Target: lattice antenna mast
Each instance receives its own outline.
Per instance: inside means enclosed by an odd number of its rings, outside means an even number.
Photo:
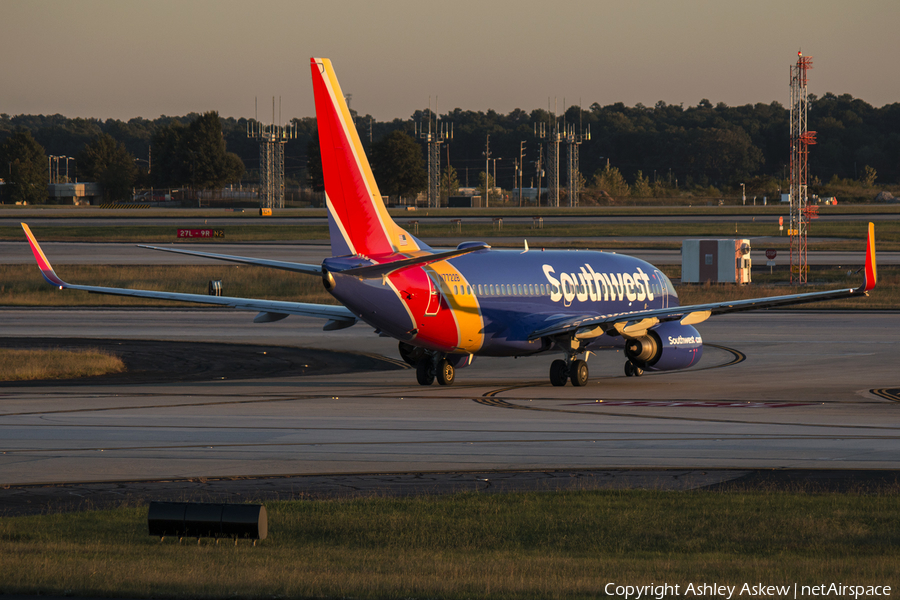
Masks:
[[[579,124],[564,124],[564,133],[563,137],[568,147],[568,194],[570,207],[577,207],[579,204],[579,196],[581,189],[581,180],[579,168],[579,146],[585,141],[590,140],[590,131],[589,127],[585,130],[581,123],[581,109],[579,106]]]
[[[548,130],[546,135],[547,143],[547,154],[546,169],[548,193],[548,206],[555,207],[559,207],[559,147],[563,137],[559,127],[559,119],[556,115],[555,109],[552,113],[549,109],[549,98],[548,100],[548,111],[550,114],[550,120]]]
[[[295,139],[297,134],[296,125],[275,125],[275,97],[272,101],[272,124],[264,125],[256,118],[248,123],[247,134],[249,138],[257,139],[260,143],[259,190],[259,207],[269,209],[284,208],[284,147],[289,140]],[[279,121],[281,109],[279,97]]]
[[[537,179],[537,200],[536,205],[540,208],[541,200],[542,178],[544,174],[543,151],[543,146],[540,142],[538,145],[538,158],[535,164]],[[547,132],[546,123],[542,122],[538,123],[534,123],[534,136],[542,141],[547,138]]]
[[[451,140],[453,136],[452,124],[443,123],[437,111],[437,97],[435,97],[435,111],[431,112],[431,100],[429,96],[429,107],[426,114],[427,124],[420,122],[416,124],[416,132],[418,137],[425,141],[427,149],[428,165],[427,207],[432,208],[439,208],[441,204],[440,199],[440,145]]]
[[[797,285],[806,284],[808,280],[808,262],[807,239],[808,229],[811,213],[808,203],[808,160],[809,146],[816,143],[815,132],[808,131],[808,95],[807,90],[808,72],[812,67],[812,57],[806,57],[799,51],[796,64],[790,67],[791,106],[790,113],[790,211],[791,223],[789,231],[791,254],[791,283]]]

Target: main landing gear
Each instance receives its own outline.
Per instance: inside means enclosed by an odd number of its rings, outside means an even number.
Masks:
[[[452,385],[455,379],[455,366],[441,353],[410,345],[400,341],[399,346],[399,352],[404,361],[411,366],[415,367],[417,380],[420,385],[428,386],[433,384],[436,379],[440,385],[446,386]]]
[[[627,360],[624,367],[624,371],[626,376],[631,377],[639,377],[643,375],[644,369],[634,364],[631,360]]]
[[[438,354],[428,354],[418,360],[416,367],[416,374],[418,383],[425,386],[432,385],[436,378],[438,384],[444,386],[452,385],[455,379],[455,367],[445,358]]]
[[[586,385],[589,378],[589,373],[586,361],[572,357],[568,360],[557,359],[551,363],[550,372],[550,381],[553,386],[565,386],[567,381],[571,379],[572,385],[578,387]]]
[[[574,356],[566,360],[557,359],[552,362],[550,368],[550,381],[553,386],[565,386],[567,381],[571,380],[573,386],[578,387],[585,386],[589,378],[589,373],[586,361],[579,359],[575,359]],[[644,369],[630,360],[627,360],[624,367],[625,375],[629,377],[641,377],[644,373]]]

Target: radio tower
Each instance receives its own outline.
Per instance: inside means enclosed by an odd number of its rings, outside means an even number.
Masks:
[[[561,137],[558,120],[554,115],[550,124],[550,130],[547,145],[548,149],[547,156],[547,175],[548,197],[548,206],[559,207],[559,149]]]
[[[580,184],[579,159],[579,146],[584,141],[590,140],[590,129],[579,131],[574,124],[566,124],[563,138],[566,142],[568,147],[568,199],[570,207],[577,207],[579,203]]]
[[[448,128],[446,124],[441,122],[437,113],[437,100],[435,112],[431,111],[429,98],[429,108],[426,114],[428,121],[427,127],[421,122],[416,125],[418,138],[425,140],[427,148],[428,165],[427,207],[432,208],[440,208],[440,144],[452,139],[453,135],[452,126]]]
[[[807,85],[808,79],[807,71],[812,68],[812,57],[805,57],[799,51],[796,65],[790,67],[791,108],[790,113],[790,215],[791,283],[795,285],[807,284],[808,278],[807,234],[810,217],[810,211],[808,205],[808,158],[809,146],[815,144],[816,133],[808,131],[807,125],[808,107]]]
[[[273,125],[264,125],[256,119],[248,124],[247,136],[260,141],[259,192],[260,208],[272,209],[277,208],[284,208],[284,146],[288,140],[296,137],[296,131],[293,127],[275,125],[275,101],[273,96]]]
[[[550,112],[548,106],[549,120],[549,131],[545,123],[535,124],[535,137],[547,140],[547,159],[545,164],[546,170],[548,198],[547,207],[559,207],[559,146],[564,137],[560,132],[559,121],[554,112]],[[540,185],[538,192],[540,198]]]

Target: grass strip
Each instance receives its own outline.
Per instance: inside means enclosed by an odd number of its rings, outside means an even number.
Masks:
[[[146,534],[146,508],[8,518],[0,522],[0,588],[7,593],[203,598],[207,597],[394,598],[591,598],[603,595],[607,584],[636,585],[667,583],[685,588],[688,583],[810,585],[834,583],[897,586],[900,581],[900,496],[895,488],[881,495],[773,492],[712,492],[590,491],[284,502],[267,503],[270,537],[258,545],[168,540],[162,542]]]
[[[89,349],[74,351],[57,349],[43,350],[0,349],[0,381],[15,381],[80,378],[121,372],[125,371],[125,366],[120,358],[99,349]]]
[[[262,299],[337,304],[333,297],[325,291],[320,278],[273,269],[234,265],[148,265],[126,266],[102,265],[59,265],[55,271],[67,282],[78,284],[198,294],[207,294],[209,280],[223,280],[223,295]],[[46,283],[35,265],[0,265],[0,306],[165,306],[199,306],[194,304],[96,294],[75,290],[60,290]]]
[[[177,238],[177,227],[156,225],[104,225],[101,221],[98,225],[82,226],[37,226],[31,228],[39,242],[49,241],[161,243],[179,242],[188,245],[195,242],[210,242],[210,238],[193,240],[185,238]],[[213,238],[211,241],[234,242],[283,241],[328,239],[328,225],[262,225],[238,225],[222,227],[185,227],[191,229],[220,229],[225,231],[225,238]],[[0,227],[0,240],[9,241],[27,241],[21,227]]]
[[[676,200],[659,198],[655,204],[641,198],[641,205],[630,205],[563,207],[522,207],[491,203],[490,208],[419,208],[411,211],[404,207],[389,208],[388,212],[397,220],[425,215],[452,217],[534,216],[611,215],[623,216],[640,215],[789,215],[789,205],[774,201],[766,205],[741,204],[730,202],[718,207],[718,199],[697,198]],[[4,205],[0,208],[0,215],[23,218],[71,218],[76,217],[117,218],[124,216],[132,218],[246,218],[258,215],[258,208],[153,208],[145,210],[103,209],[96,206],[78,207],[62,205],[18,206]],[[834,206],[819,206],[820,215],[837,214],[900,214],[900,203],[868,204],[847,203]],[[274,210],[274,216],[282,218],[300,218],[325,217],[327,213],[324,208],[290,207]],[[260,221],[264,222],[268,218],[260,216]]]
[[[180,266],[140,265],[131,266],[93,265],[61,265],[55,270],[64,280],[78,284],[204,294],[211,279],[223,280],[224,295],[273,300],[336,304],[335,299],[325,291],[319,278],[278,270],[244,266],[214,265],[205,266],[190,265]],[[812,269],[809,275],[810,285],[799,288],[789,286],[790,277],[786,267],[775,270],[772,274],[763,266],[753,272],[753,284],[744,287],[726,284],[676,285],[682,305],[770,296],[859,286],[864,278],[861,273],[848,274],[848,269]],[[163,306],[198,306],[193,304],[95,294],[73,290],[60,290],[47,284],[34,265],[0,265],[0,306]],[[869,297],[806,305],[802,308],[900,309],[900,267],[884,266],[879,269],[878,285]],[[673,280],[681,279],[681,269],[677,264],[660,267]]]
[[[789,285],[790,277],[788,267],[777,268],[771,274],[764,266],[752,272],[752,285],[714,284],[681,284],[675,286],[681,305],[698,304],[821,291],[859,287],[863,282],[865,276],[854,268],[850,271],[846,268],[811,269],[808,274],[808,284],[800,287]],[[878,279],[876,288],[870,292],[868,297],[862,296],[853,298],[800,305],[783,309],[840,309],[869,310],[900,309],[900,267],[886,266],[878,268]],[[679,280],[681,276],[681,266],[670,265],[661,269],[672,279]]]
[[[777,221],[742,223],[621,223],[547,224],[541,229],[533,229],[529,223],[507,223],[498,231],[490,222],[481,219],[473,222],[463,221],[460,232],[444,223],[420,222],[418,232],[420,238],[463,237],[488,241],[495,236],[512,237],[540,240],[547,238],[571,238],[553,243],[570,247],[609,247],[610,242],[617,243],[616,238],[631,237],[646,238],[647,243],[657,242],[654,237],[715,237],[720,238],[778,236]],[[176,238],[176,227],[153,225],[105,226],[100,224],[95,226],[37,226],[32,229],[39,241],[77,241],[147,243],[181,242],[187,244],[193,242]],[[225,232],[225,237],[215,239],[231,242],[322,240],[329,238],[326,225],[261,225],[216,226]],[[814,238],[835,238],[817,246],[811,245],[812,249],[831,249],[830,244],[837,244],[836,249],[863,249],[867,231],[863,218],[858,221],[817,222],[808,230]],[[900,221],[879,221],[875,229],[878,248],[884,250],[900,250]],[[0,227],[0,241],[26,241],[21,228],[12,226]],[[399,220],[398,225],[405,227],[405,221]],[[853,247],[845,247],[849,239]],[[209,244],[209,239],[197,240]],[[680,247],[678,241],[671,247]],[[539,241],[531,245],[544,245]],[[633,248],[636,242],[628,242]]]

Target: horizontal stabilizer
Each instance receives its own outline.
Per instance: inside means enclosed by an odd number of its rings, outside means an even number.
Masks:
[[[211,259],[265,267],[321,276],[322,272],[321,266],[282,261],[262,259],[204,252],[191,250],[179,249],[168,247],[160,247],[145,245],[138,245],[138,247],[148,249],[207,258]]]
[[[449,259],[480,250],[491,249],[486,243],[454,250],[404,259],[397,261],[347,269],[339,272],[345,275],[350,275],[364,279],[376,279],[401,270],[416,266],[421,266]]]

